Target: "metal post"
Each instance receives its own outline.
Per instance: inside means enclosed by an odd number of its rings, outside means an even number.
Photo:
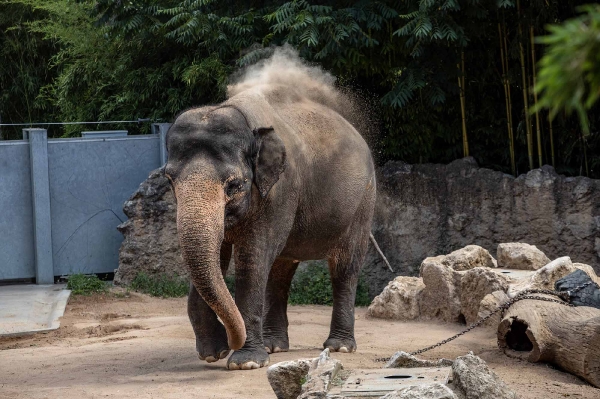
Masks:
[[[33,212],[34,234],[34,244],[36,275],[36,284],[54,284],[54,277],[52,243],[51,224],[49,180],[48,165],[47,129],[30,128],[28,129],[23,129],[23,136],[28,138],[30,149],[31,181]]]
[[[167,163],[168,157],[166,146],[166,135],[172,123],[156,123],[152,125],[153,134],[159,134],[160,146],[160,158],[161,166],[163,166]]]

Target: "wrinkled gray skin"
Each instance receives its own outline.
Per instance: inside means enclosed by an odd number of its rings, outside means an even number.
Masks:
[[[277,88],[263,88],[240,93],[220,105],[187,110],[177,117],[167,136],[169,159],[164,172],[172,182],[178,205],[178,232],[184,260],[189,268],[193,284],[189,293],[188,312],[196,337],[197,352],[201,359],[211,362],[224,358],[233,350],[227,364],[228,369],[249,369],[267,366],[270,353],[289,350],[286,313],[289,288],[299,261],[328,258],[333,288],[334,302],[329,336],[323,346],[335,351],[350,352],[357,350],[354,335],[354,303],[359,273],[367,249],[376,191],[374,166],[369,148],[363,139],[348,121],[327,106],[293,95],[282,96]],[[236,294],[234,303],[223,280],[232,252],[235,259]]]

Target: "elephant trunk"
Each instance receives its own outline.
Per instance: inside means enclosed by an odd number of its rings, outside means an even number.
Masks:
[[[225,196],[222,185],[218,181],[209,179],[198,174],[193,174],[175,185],[175,191],[177,199],[177,228],[184,261],[189,269],[193,284],[200,295],[222,321],[226,329],[227,333],[229,348],[235,350],[240,349],[244,345],[246,338],[245,324],[237,307],[225,284],[220,265],[220,251],[224,235]]]

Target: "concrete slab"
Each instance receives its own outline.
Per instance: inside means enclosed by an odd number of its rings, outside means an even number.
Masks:
[[[351,370],[350,374],[342,386],[340,392],[341,396],[366,398],[371,397],[380,397],[390,392],[402,389],[410,386],[429,385],[437,383],[444,384],[448,383],[451,372],[451,367],[419,367],[415,368],[373,369],[365,369]],[[334,397],[336,392],[332,390],[330,393]]]
[[[62,317],[71,291],[66,289],[66,285],[20,285],[0,286],[0,336],[19,335],[55,330],[60,326],[59,318]]]

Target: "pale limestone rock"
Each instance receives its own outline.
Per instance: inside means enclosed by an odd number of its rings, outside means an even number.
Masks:
[[[531,289],[546,289],[553,290],[556,281],[578,269],[572,263],[570,258],[566,256],[554,260],[535,272],[531,277],[517,281],[516,283],[510,285],[507,293],[509,297],[513,297],[521,291]]]
[[[408,353],[403,351],[399,351],[394,354],[386,364],[383,368],[405,368],[428,367],[446,367],[451,366],[453,362],[447,359],[440,359],[436,361],[427,360],[418,358]]]
[[[399,320],[412,320],[419,317],[419,304],[418,302],[421,292],[425,287],[422,278],[399,276],[390,282],[380,295],[375,297],[368,309],[368,315],[372,317]]]
[[[278,399],[296,399],[301,393],[302,384],[308,373],[313,359],[298,359],[300,360],[286,361],[274,364],[267,369],[267,377],[270,384]]]
[[[461,310],[460,297],[460,281],[464,272],[456,271],[442,263],[444,256],[426,258],[421,265],[421,269],[420,274],[426,287],[421,292],[419,300],[419,308],[422,317],[426,318],[442,320],[448,322],[456,322],[460,321]]]
[[[445,256],[441,263],[457,271],[463,271],[475,268],[476,267],[497,267],[497,264],[494,259],[487,250],[477,245],[469,245]]]
[[[517,395],[492,371],[482,359],[470,353],[470,354],[457,358],[452,367],[454,384],[463,391],[467,399],[518,399]]]
[[[379,398],[382,399],[457,399],[457,395],[445,385],[438,383],[434,384],[414,386],[407,387],[403,389],[391,392]]]
[[[502,305],[508,302],[510,299],[505,291],[499,290],[486,295],[480,303],[479,308],[478,315],[478,319],[481,319],[487,316],[492,312],[499,308]],[[501,320],[500,311],[494,315],[495,316],[490,317],[487,321],[483,323],[484,326],[489,327],[496,329]]]
[[[477,321],[481,302],[485,296],[495,291],[507,291],[510,280],[501,274],[495,272],[488,268],[484,267],[477,267],[466,272],[461,280],[460,300],[462,313],[468,326]]]
[[[536,246],[524,243],[500,243],[497,248],[497,256],[498,266],[502,268],[528,270],[537,270],[551,262],[550,259],[541,251]]]
[[[302,386],[301,393],[298,399],[308,399],[325,398],[331,386],[331,382],[342,368],[342,363],[338,360],[331,358],[329,349],[325,349],[318,358],[312,359],[309,371],[306,377],[306,381]]]

